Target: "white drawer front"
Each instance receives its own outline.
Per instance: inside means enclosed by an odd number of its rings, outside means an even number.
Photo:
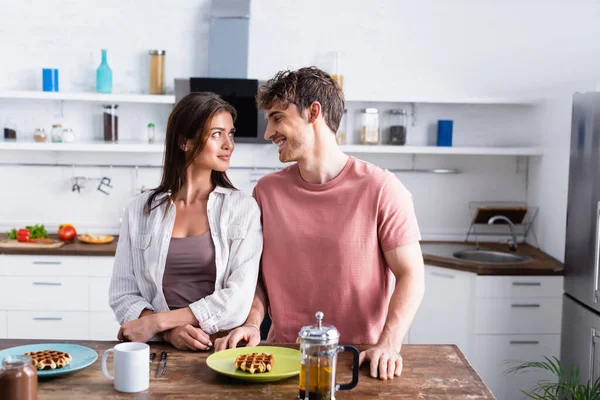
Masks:
[[[79,311],[89,310],[88,291],[88,278],[80,277],[54,277],[42,276],[40,277],[3,277],[0,281],[0,309],[11,310],[36,310],[51,311],[56,310]]]
[[[89,277],[111,277],[114,263],[114,257],[94,256],[89,258]]]
[[[474,368],[488,386],[498,400],[506,400],[523,399],[524,395],[519,390],[530,390],[538,380],[553,379],[553,375],[534,370],[523,373],[505,375],[506,371],[524,361],[543,361],[543,357],[559,357],[560,349],[560,335],[476,335],[474,339],[474,356],[471,361]]]
[[[120,326],[113,312],[90,312],[90,340],[98,340],[113,341],[117,340],[117,336]]]
[[[89,291],[90,311],[98,311],[113,312],[109,305],[109,298],[108,293],[110,282],[110,278],[89,278]]]
[[[0,268],[0,275],[17,276],[88,276],[88,257],[78,256],[49,256],[27,255],[5,255]]]
[[[0,311],[0,338],[7,338],[7,312],[5,311]]]
[[[54,339],[77,340],[89,340],[89,312],[66,312],[62,311],[50,312],[20,311],[8,311],[8,338],[15,339]]]
[[[476,298],[504,298],[521,297],[519,298],[529,297],[533,298],[540,297],[561,297],[563,293],[563,276],[478,276],[476,280]]]
[[[512,299],[477,299],[475,310],[475,334],[560,334],[561,330],[562,298],[548,298],[542,299],[520,298]]]

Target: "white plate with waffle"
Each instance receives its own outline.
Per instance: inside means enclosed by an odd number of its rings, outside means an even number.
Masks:
[[[6,356],[13,355],[26,355],[31,356],[38,371],[38,377],[48,377],[66,374],[83,369],[94,363],[98,358],[98,353],[88,347],[72,344],[49,343],[45,344],[36,344],[19,346],[10,348],[0,351],[0,363]]]

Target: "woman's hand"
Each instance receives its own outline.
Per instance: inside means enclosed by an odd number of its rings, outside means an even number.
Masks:
[[[196,328],[189,324],[187,325],[181,326],[165,332],[164,335],[164,339],[171,343],[175,347],[180,350],[206,350],[212,346],[212,343],[209,336],[199,328]]]
[[[134,342],[146,342],[160,332],[159,328],[158,319],[156,314],[152,314],[144,316],[137,319],[123,323],[120,328],[117,336],[119,340],[126,340]]]

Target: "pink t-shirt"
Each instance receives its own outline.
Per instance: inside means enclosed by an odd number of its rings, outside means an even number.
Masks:
[[[324,184],[311,184],[303,180],[296,164],[262,178],[255,187],[254,195],[262,211],[264,243],[262,258],[262,274],[270,305],[269,312],[273,323],[268,338],[269,342],[295,342],[302,326],[316,323],[315,312],[324,312],[324,323],[337,327],[344,343],[373,344],[378,340],[384,325],[388,309],[391,273],[382,252],[420,241],[421,237],[414,211],[411,194],[392,173],[366,162],[350,157],[342,172],[332,180]]]

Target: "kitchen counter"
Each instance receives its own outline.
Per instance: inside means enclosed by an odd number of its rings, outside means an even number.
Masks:
[[[452,256],[453,252],[464,249],[474,248],[474,244],[465,242],[447,242],[421,241],[425,263],[429,265],[470,272],[483,275],[564,275],[564,269],[563,264],[541,251],[527,244],[520,244],[517,253],[529,256],[532,260],[517,264],[494,264],[480,263],[458,259]],[[75,240],[57,249],[10,249],[0,248],[0,254],[85,256],[114,256],[116,251],[118,236],[115,236],[115,240],[111,244],[96,245],[86,244]],[[480,248],[506,252],[508,249],[506,244],[500,243],[480,243]],[[0,234],[0,239],[6,239],[6,234]]]
[[[468,261],[453,257],[452,253],[465,249],[475,249],[474,243],[466,242],[445,242],[421,241],[422,252],[424,256],[425,264],[435,266],[475,273],[479,275],[564,275],[564,265],[557,260],[545,253],[527,244],[519,244],[516,254],[526,255],[531,258],[529,261],[515,264],[493,264]],[[508,246],[503,243],[487,243],[479,242],[479,248],[503,252],[508,252]]]
[[[134,394],[119,393],[114,390],[112,382],[105,379],[101,370],[101,361],[104,351],[114,346],[116,342],[69,341],[95,349],[100,356],[93,365],[83,370],[57,378],[39,382],[39,400],[61,400],[66,398],[94,400],[117,399],[180,399],[184,398],[205,399],[295,399],[298,392],[298,376],[274,383],[250,384],[220,375],[207,367],[206,359],[211,353],[203,352],[198,353],[178,351],[168,344],[151,344],[151,351],[159,353],[164,350],[168,352],[167,373],[159,379],[151,372],[150,387],[147,391]],[[402,377],[386,381],[370,378],[368,364],[361,368],[358,386],[349,391],[340,391],[335,394],[339,400],[372,398],[407,399],[427,398],[444,399],[494,399],[492,394],[458,348],[453,345],[405,345],[402,350],[404,365]],[[351,381],[351,359],[349,354],[341,353],[337,366],[337,382],[342,383]],[[40,342],[21,340],[0,340],[0,349],[27,344]],[[109,357],[109,371],[113,372],[111,358]],[[153,373],[159,363],[153,361]],[[361,351],[367,346],[355,346]],[[296,349],[298,345],[284,345]]]
[[[115,239],[112,243],[106,244],[87,244],[80,242],[76,239],[63,245],[62,247],[53,249],[26,249],[16,248],[12,249],[8,248],[0,248],[0,254],[25,255],[51,255],[74,256],[115,256],[118,238],[115,234]],[[6,234],[0,234],[0,240],[6,240],[7,238]],[[52,238],[57,239],[56,235],[48,235]]]

